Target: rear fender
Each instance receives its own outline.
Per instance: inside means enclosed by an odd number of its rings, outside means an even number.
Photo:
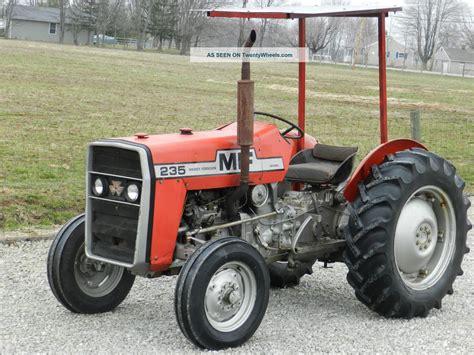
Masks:
[[[350,178],[344,190],[344,196],[348,202],[353,202],[358,196],[359,192],[358,187],[359,183],[365,180],[370,174],[372,165],[378,165],[383,162],[386,156],[397,153],[397,152],[413,148],[420,148],[425,150],[429,150],[425,146],[418,142],[410,139],[395,139],[380,145],[371,151],[360,163]]]

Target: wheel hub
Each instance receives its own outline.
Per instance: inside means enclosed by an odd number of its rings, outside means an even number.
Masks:
[[[420,251],[427,250],[430,245],[432,241],[433,230],[432,229],[431,225],[427,223],[422,223],[417,230],[416,235],[417,241],[416,239],[416,244],[418,247]]]
[[[417,290],[429,288],[441,278],[449,264],[454,250],[454,244],[456,233],[456,227],[454,211],[452,203],[446,193],[437,186],[425,186],[413,193],[404,206],[398,220],[395,234],[394,247],[395,260],[400,276],[407,286]]]
[[[221,322],[227,320],[237,313],[241,304],[241,295],[240,291],[242,280],[236,273],[230,270],[225,270],[215,274],[210,283],[206,293],[206,306],[209,311],[212,318]]]
[[[400,215],[396,230],[395,245],[395,255],[398,266],[401,271],[409,274],[419,272],[427,263],[430,259],[435,249],[436,244],[433,240],[433,235],[437,235],[437,219],[430,203],[419,198],[414,198],[405,205]]]
[[[123,274],[123,268],[90,259],[86,255],[84,249],[84,245],[77,251],[74,267],[74,275],[78,286],[82,292],[91,297],[101,297],[113,291],[120,281]]]
[[[211,278],[207,288],[204,302],[206,315],[211,325],[220,332],[228,332],[236,329],[243,324],[252,312],[256,296],[256,283],[255,276],[251,270],[246,265],[239,262],[230,262],[221,267]]]

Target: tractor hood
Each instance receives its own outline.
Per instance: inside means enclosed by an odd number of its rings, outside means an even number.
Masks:
[[[180,133],[157,135],[150,135],[138,134],[133,137],[120,138],[120,139],[147,146],[151,152],[154,165],[180,163],[207,162],[215,160],[218,152],[222,151],[239,149],[237,142],[237,123],[232,123],[213,130],[196,132],[185,129],[182,129]],[[254,127],[254,143],[253,148],[256,155],[259,158],[281,157],[284,161],[284,165],[287,166],[293,149],[293,144],[282,138],[276,125],[259,122],[255,122]]]

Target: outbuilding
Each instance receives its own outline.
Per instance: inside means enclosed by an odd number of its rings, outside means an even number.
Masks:
[[[435,61],[433,71],[441,72],[443,74],[456,74],[464,76],[468,75],[473,76],[474,74],[474,50],[466,48],[466,46],[462,46],[461,48],[447,48],[441,47],[437,52],[434,59]]]

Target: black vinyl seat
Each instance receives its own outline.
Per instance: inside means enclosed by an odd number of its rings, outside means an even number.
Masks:
[[[295,155],[291,162],[285,179],[291,182],[306,183],[312,185],[336,185],[348,179],[352,170],[354,162],[358,149],[357,147],[342,147],[326,145],[317,143],[313,149],[307,149],[302,151]]]

